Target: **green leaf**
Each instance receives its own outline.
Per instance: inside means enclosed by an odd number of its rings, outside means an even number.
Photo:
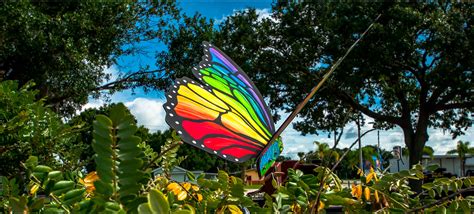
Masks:
[[[189,210],[185,210],[181,209],[183,210],[178,210],[171,213],[175,214],[193,214],[193,212]]]
[[[52,170],[52,168],[48,166],[41,165],[37,165],[39,166],[34,167],[33,171],[36,172],[41,172],[39,173],[46,172],[51,172]]]
[[[32,170],[34,167],[38,165],[38,158],[35,156],[29,156],[29,158],[25,161],[25,165],[28,169]]]
[[[78,196],[82,196],[82,195],[85,191],[85,189],[73,189],[75,190],[71,190],[65,193],[63,197],[64,200],[67,200],[78,197]]]
[[[144,204],[140,204],[138,207],[139,214],[140,213],[144,213],[142,214],[149,213],[154,213],[151,209],[148,203],[142,203]]]
[[[65,213],[65,211],[57,208],[48,208],[43,212],[46,214],[61,214]]]
[[[66,180],[64,180],[55,183],[52,189],[52,193],[56,195],[59,195],[68,191],[74,188],[75,184],[75,182]]]
[[[151,189],[148,195],[148,202],[151,209],[153,213],[164,214],[168,213],[170,212],[170,208],[168,202],[168,201],[161,191],[155,189]]]
[[[437,195],[436,194],[434,190],[432,189],[431,188],[428,192],[430,197],[433,198]]]
[[[447,212],[446,208],[444,206],[440,206],[440,208],[439,206],[436,213],[446,214]]]
[[[48,178],[51,180],[58,180],[63,178],[62,173],[61,171],[52,171],[48,173]]]
[[[471,208],[469,202],[466,200],[461,200],[460,202],[459,200],[459,205],[465,214],[467,214],[471,213]]]
[[[427,169],[425,170],[432,171],[432,172],[439,168],[439,165],[435,164],[433,165],[431,165],[425,168]]]
[[[194,173],[190,171],[186,171],[186,175],[189,180],[191,181],[195,181],[196,179],[195,174]]]
[[[464,180],[463,178],[464,185],[467,187],[471,187],[472,184],[469,178],[465,178]]]

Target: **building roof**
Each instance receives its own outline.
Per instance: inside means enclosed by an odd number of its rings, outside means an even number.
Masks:
[[[200,174],[204,172],[202,171],[191,171],[178,166],[176,166],[172,169],[171,173],[174,174],[185,174],[189,171],[195,174]],[[160,167],[155,169],[151,172],[154,174],[161,174],[163,171],[162,167]]]

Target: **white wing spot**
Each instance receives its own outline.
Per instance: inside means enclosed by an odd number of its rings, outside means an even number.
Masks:
[[[180,84],[180,81],[177,81],[177,84]]]
[[[177,88],[177,86],[175,85],[172,87]]]
[[[172,96],[170,95],[167,96],[170,98],[172,98]]]
[[[225,158],[228,156],[224,155],[222,156]]]
[[[235,161],[239,161],[236,157]]]
[[[216,154],[217,154],[217,151],[212,151]]]
[[[170,104],[173,106],[176,104],[172,103]]]
[[[202,143],[201,146],[203,149],[205,147]]]
[[[202,68],[201,64],[199,67],[200,68]]]
[[[171,92],[176,93],[176,91],[174,90]]]
[[[179,122],[177,121],[174,122],[177,124],[179,124]]]
[[[197,142],[193,140],[192,143],[194,144],[198,143]]]
[[[182,134],[182,131],[178,131],[178,134]]]
[[[173,117],[174,115],[171,113],[169,113],[169,116]]]
[[[172,109],[168,106],[165,107],[169,110]]]
[[[183,82],[187,83],[187,80],[183,80]]]

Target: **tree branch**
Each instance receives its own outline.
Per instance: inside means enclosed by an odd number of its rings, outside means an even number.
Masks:
[[[151,74],[165,71],[164,67],[163,69],[161,69],[149,71],[136,72],[128,75],[122,78],[106,84],[92,89],[92,91],[98,91],[115,89],[117,86],[119,84],[127,82],[134,81],[134,78],[136,78],[136,76],[148,74]]]
[[[453,103],[446,104],[442,105],[443,104],[436,105],[435,104],[434,109],[435,111],[448,110],[452,109],[469,108],[474,108],[474,102],[470,101],[472,102]]]
[[[416,213],[417,211],[425,209],[442,203],[458,195],[468,191],[473,191],[474,189],[474,187],[469,187],[471,188],[462,189],[443,198],[431,203],[424,205],[425,206],[415,208],[407,211],[406,213]]]
[[[403,126],[402,122],[400,117],[397,117],[385,115],[375,112],[355,101],[355,99],[353,98],[345,92],[341,90],[336,89],[332,88],[336,91],[336,96],[346,101],[351,107],[360,111],[368,116],[373,118],[377,120],[383,121],[399,125],[399,126]]]

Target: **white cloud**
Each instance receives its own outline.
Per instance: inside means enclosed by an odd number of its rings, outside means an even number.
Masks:
[[[142,125],[154,132],[158,130],[165,130],[169,128],[165,121],[165,112],[162,106],[163,106],[164,102],[162,100],[142,98],[137,98],[132,101],[124,103],[130,110],[131,113],[136,117],[138,125]]]
[[[86,110],[87,109],[94,108],[98,108],[106,104],[103,100],[99,99],[90,99],[89,102],[82,106],[81,110],[76,112],[78,114],[82,113],[81,112]]]
[[[275,21],[276,20],[272,17],[270,16],[272,15],[271,10],[270,8],[264,8],[262,9],[255,9],[257,16],[258,14],[257,21],[258,22],[260,22],[265,19],[269,19],[273,21]],[[245,10],[233,10],[233,13],[229,15],[224,15],[220,18],[219,19],[215,19],[215,23],[218,24],[220,24],[224,22],[231,16],[235,15],[239,12],[244,11],[248,11],[248,9],[243,9]]]
[[[334,143],[333,137],[329,138],[327,137],[328,133],[324,132],[320,133],[320,135],[309,135],[303,136],[290,125],[282,134],[282,138],[284,145],[283,155],[297,159],[297,152],[307,152],[315,149],[314,141],[317,141],[327,143],[332,147]],[[429,139],[426,145],[433,147],[435,154],[444,154],[448,151],[456,148],[456,144],[457,140],[470,141],[474,138],[474,134],[471,128],[466,131],[466,135],[461,136],[453,140],[449,133],[443,133],[443,131],[439,129],[433,129],[428,129]],[[390,130],[379,130],[381,148],[390,151],[395,146],[405,146],[403,132],[398,126]],[[355,123],[348,123],[344,129],[345,133],[337,147],[340,148],[348,148],[357,138],[357,127]],[[371,145],[377,145],[377,131],[372,131],[361,138],[362,146]],[[368,130],[372,129],[372,124],[368,124],[374,119],[364,116],[366,121],[365,125],[361,127],[361,134]],[[277,122],[276,129],[280,126],[289,114],[284,113],[281,120]],[[300,118],[296,118],[294,122],[303,120]],[[359,146],[356,144],[352,149],[356,149]]]

